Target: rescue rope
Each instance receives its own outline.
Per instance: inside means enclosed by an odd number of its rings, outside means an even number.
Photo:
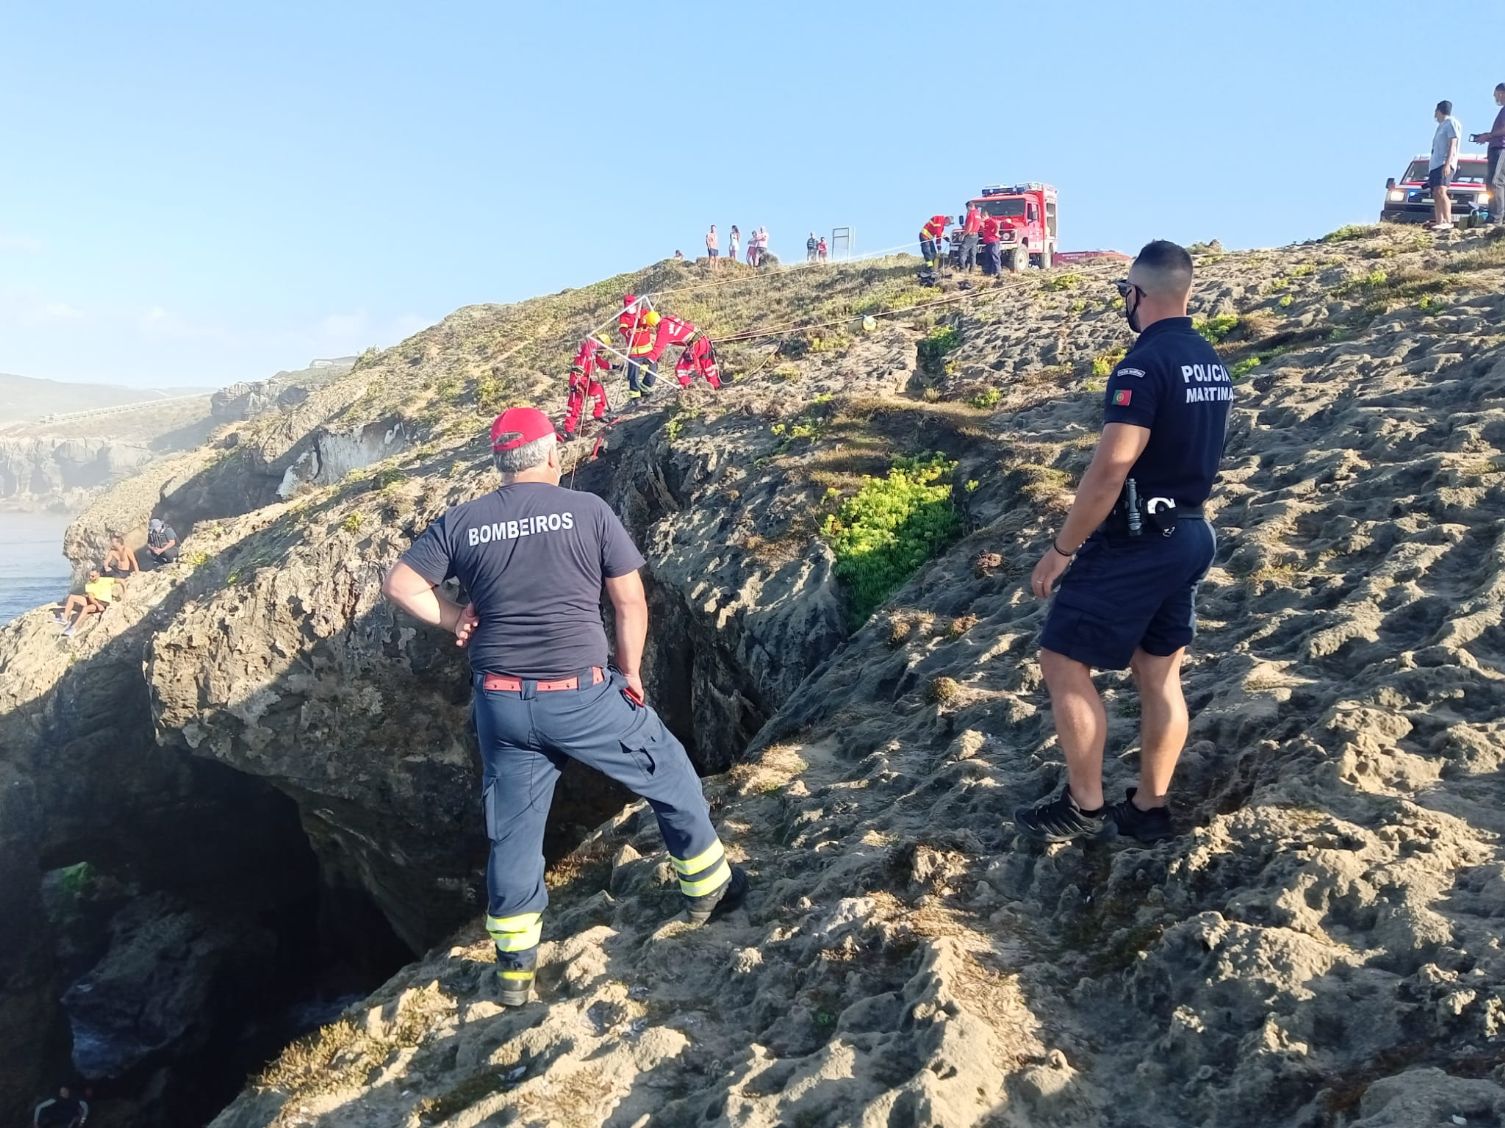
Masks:
[[[745,343],[784,336],[791,333],[850,325],[854,321],[871,318],[907,316],[921,311],[987,297],[1002,298],[1006,292],[994,289],[967,289],[900,309],[871,311],[865,314],[851,314],[825,321],[795,321],[772,326],[756,326],[733,333],[717,336],[713,340],[718,343]],[[639,311],[645,306],[653,308],[652,298],[704,287],[724,285],[732,281],[755,281],[771,272],[761,269],[749,278],[709,280],[641,295],[589,333],[591,338],[607,329],[627,310]],[[747,380],[758,374],[781,353],[781,347],[775,347],[758,366],[742,376],[740,380]],[[613,345],[597,340],[602,352],[627,364],[633,359]],[[778,271],[825,265],[805,262],[771,268]],[[866,259],[891,255],[893,250],[872,252]],[[578,459],[571,470],[571,487],[578,467]],[[604,379],[600,382],[604,394],[608,385]],[[520,342],[507,356],[522,347]],[[863,261],[858,258],[842,262]],[[701,335],[710,336],[702,330]]]

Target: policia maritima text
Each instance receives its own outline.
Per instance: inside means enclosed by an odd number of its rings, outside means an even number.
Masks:
[[[1060,581],[1041,637],[1041,662],[1068,777],[1059,794],[1014,814],[1020,832],[1048,843],[1124,834],[1148,842],[1172,834],[1165,797],[1189,727],[1180,680],[1181,661],[1195,633],[1195,594],[1213,559],[1216,538],[1202,511],[1217,475],[1233,393],[1228,373],[1214,349],[1195,331],[1187,313],[1193,270],[1190,255],[1178,245],[1158,240],[1145,246],[1118,287],[1129,325],[1140,337],[1111,374],[1105,393],[1103,433],[1067,518],[1030,577],[1034,595],[1045,599]],[[1130,667],[1141,702],[1140,782],[1113,808],[1106,805],[1101,781],[1108,721],[1091,677],[1094,668],[1120,669]]]

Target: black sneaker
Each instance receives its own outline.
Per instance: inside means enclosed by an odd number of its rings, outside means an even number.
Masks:
[[[690,923],[697,926],[705,924],[716,917],[740,907],[744,902],[750,886],[750,881],[745,870],[741,866],[731,865],[729,880],[713,892],[694,898],[684,897]]]
[[[497,999],[503,1006],[521,1006],[529,1003],[534,980],[536,949],[524,955],[497,953],[497,965],[496,978],[498,994]]]
[[[1072,797],[1068,786],[1063,785],[1062,791],[1057,795],[1030,806],[1016,808],[1013,819],[1021,833],[1035,840],[1050,843],[1062,843],[1078,839],[1097,840],[1114,837],[1115,827],[1105,809],[1094,815],[1084,813]]]
[[[1119,834],[1133,838],[1143,843],[1152,843],[1173,837],[1175,833],[1167,808],[1162,806],[1144,812],[1132,803],[1137,787],[1131,787],[1126,790],[1126,800],[1114,805],[1109,812],[1109,817],[1116,827]]]

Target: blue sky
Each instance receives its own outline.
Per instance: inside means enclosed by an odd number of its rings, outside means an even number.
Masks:
[[[1434,102],[1451,97],[1468,132],[1489,128],[1492,87],[1505,76],[1453,21],[1440,40],[1413,3],[1153,3],[922,6],[910,3],[608,4],[110,4],[11,5],[0,54],[0,372],[139,384],[221,384],[396,340],[462,305],[545,294],[701,246],[706,224],[769,227],[774,253],[799,254],[807,231],[853,225],[861,252],[907,242],[928,214],[954,210],[986,181],[1043,178],[1060,187],[1062,248],[1134,248],[1154,236],[1256,247],[1303,239],[1377,214],[1384,180],[1429,143]]]

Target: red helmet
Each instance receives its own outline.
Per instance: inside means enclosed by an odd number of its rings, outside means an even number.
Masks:
[[[624,307],[633,305],[637,300],[637,296],[631,293],[624,294],[623,303]]]

